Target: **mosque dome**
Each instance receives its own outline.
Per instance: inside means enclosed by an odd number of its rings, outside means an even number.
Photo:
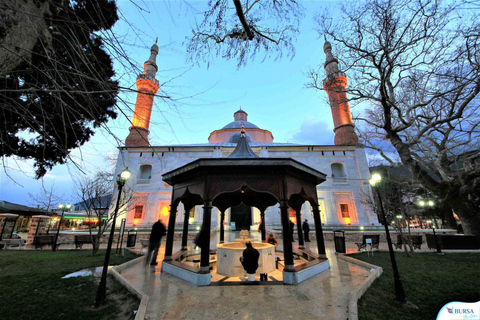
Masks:
[[[273,142],[273,136],[271,132],[267,130],[261,129],[254,124],[248,121],[248,115],[245,111],[240,108],[239,110],[234,113],[234,121],[227,124],[221,129],[213,131],[210,135],[208,139],[210,143],[225,142],[233,143],[237,143],[240,136],[239,130],[243,127],[245,129],[246,133],[247,140],[249,143],[253,141],[260,142]]]
[[[240,129],[242,126],[243,123],[245,129],[260,129],[256,125],[250,122],[246,121],[234,121],[224,126],[222,129]]]

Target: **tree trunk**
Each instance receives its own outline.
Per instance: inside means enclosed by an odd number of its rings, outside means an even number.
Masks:
[[[462,223],[464,234],[469,235],[475,235],[480,236],[480,213],[476,210],[471,208],[467,208],[467,206],[462,204],[463,199],[459,199],[457,204],[453,204],[453,208]]]

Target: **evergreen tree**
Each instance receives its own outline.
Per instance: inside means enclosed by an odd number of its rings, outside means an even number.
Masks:
[[[82,145],[92,137],[95,129],[117,115],[114,109],[119,88],[117,82],[113,80],[114,72],[111,59],[105,50],[103,41],[98,32],[110,29],[118,19],[116,5],[113,1],[103,0],[79,0],[77,1],[51,1],[49,6],[55,8],[45,13],[39,10],[37,14],[42,16],[48,28],[48,41],[41,37],[36,37],[31,54],[11,70],[0,70],[0,117],[3,121],[0,127],[0,153],[2,157],[15,156],[35,161],[37,179],[41,177],[55,165],[65,163],[71,150]],[[8,36],[8,27],[0,35],[0,39]]]

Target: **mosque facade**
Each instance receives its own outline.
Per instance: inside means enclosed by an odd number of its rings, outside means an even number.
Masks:
[[[212,131],[206,143],[179,145],[151,146],[148,140],[150,118],[154,96],[158,90],[158,81],[154,78],[157,71],[156,58],[158,50],[156,43],[151,49],[151,56],[144,66],[144,73],[138,75],[136,83],[138,92],[130,132],[119,152],[116,174],[120,173],[126,166],[133,174],[128,184],[131,194],[131,198],[123,216],[126,220],[126,227],[150,228],[153,223],[159,219],[166,223],[169,216],[172,188],[162,180],[162,175],[200,158],[219,158],[228,157],[234,150],[240,137],[240,129],[244,128],[250,147],[261,158],[292,158],[313,168],[327,175],[327,181],[317,186],[317,192],[322,225],[326,227],[339,227],[378,226],[379,222],[376,215],[366,200],[371,194],[369,182],[370,174],[364,148],[358,144],[358,138],[355,133],[345,91],[347,76],[338,70],[338,62],[331,53],[331,45],[326,41],[324,48],[326,55],[325,69],[327,73],[324,85],[329,97],[334,124],[335,145],[309,145],[274,142],[273,134],[249,121],[249,116],[245,110],[240,109],[233,114],[233,121],[216,130]],[[260,221],[260,210],[243,205],[227,209],[225,217],[225,228],[246,229],[256,230]],[[179,229],[187,218],[191,227],[198,230],[203,220],[203,206],[196,206],[186,214],[181,204],[176,221]],[[267,229],[281,229],[280,208],[276,205],[265,210],[265,224]],[[302,221],[306,219],[313,224],[312,208],[308,202],[303,205],[301,212]],[[214,207],[212,211],[212,227],[219,227],[220,220],[220,211]],[[295,211],[290,210],[290,218],[296,224]]]

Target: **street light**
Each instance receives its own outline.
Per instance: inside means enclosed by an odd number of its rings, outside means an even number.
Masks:
[[[59,221],[55,238],[54,242],[52,246],[52,252],[56,251],[58,238],[59,236],[59,232],[63,216],[64,216],[64,212],[68,209],[68,211],[71,207],[71,205],[69,204],[65,205],[63,204],[59,204],[59,207],[62,211],[61,216]]]
[[[118,212],[121,195],[122,189],[126,182],[131,176],[131,172],[126,168],[117,176],[118,191],[118,195],[112,223],[111,231],[109,236],[102,274],[100,283],[98,289],[96,298],[94,304],[94,308],[97,308],[101,306],[105,303],[106,293],[106,281],[108,268],[111,249],[113,241],[116,218]]]
[[[369,182],[375,190],[379,201],[380,210],[383,218],[387,242],[394,275],[394,279],[396,299],[402,303],[406,303],[406,298],[402,283],[398,271],[395,256],[393,249],[392,243],[385,214],[383,207],[382,199],[377,185],[381,180],[381,175],[375,172],[372,176]]]
[[[427,220],[427,223],[430,223],[433,233],[435,243],[437,252],[435,253],[442,255],[444,254],[441,250],[437,237],[435,230],[435,226],[432,222],[431,220]],[[427,206],[432,207],[434,206],[434,201],[430,200],[426,201],[420,200],[419,203],[420,206],[423,207]]]

